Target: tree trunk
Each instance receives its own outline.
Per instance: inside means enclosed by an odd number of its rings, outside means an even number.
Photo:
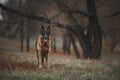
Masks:
[[[54,35],[53,38],[53,50],[56,54],[56,39]]]
[[[80,57],[79,51],[77,47],[72,33],[69,32],[69,35],[71,39],[71,42],[73,46],[75,53],[75,54],[78,60]]]
[[[20,42],[21,40],[21,45],[20,50],[23,51],[24,45],[24,39],[23,26],[23,19],[21,17],[20,24],[20,38],[21,36],[20,40],[21,38]]]
[[[66,38],[67,37],[63,36],[63,50],[65,54],[67,50],[67,43],[66,45],[67,40],[66,42]],[[64,35],[66,35],[65,33]]]
[[[24,47],[24,30],[23,26],[24,24],[24,20],[23,22],[24,18],[22,17],[20,17],[20,25],[19,23],[20,30],[20,35],[21,39],[20,37],[21,41],[21,45],[20,50],[23,51]],[[23,9],[22,8],[22,0],[19,0],[19,10]]]
[[[87,38],[84,33],[82,29],[79,25],[77,25],[73,26],[77,28],[72,32],[74,32],[79,41],[79,43],[83,50],[83,52],[81,56],[81,57],[86,59],[87,58],[89,57],[89,52],[90,52],[89,48],[90,50],[89,45]]]
[[[89,17],[89,21],[90,27],[89,25],[88,30],[89,28],[88,33],[90,33],[88,37],[88,39],[91,49],[90,48],[91,52],[90,50],[90,56],[88,57],[97,59],[101,58],[101,54],[102,44],[102,33],[100,25],[99,25],[97,16],[96,9],[94,8],[96,8],[95,4],[95,0],[87,0],[87,9],[90,14],[91,14],[93,15]]]
[[[72,44],[77,58],[80,58],[80,55],[77,47],[73,36],[72,33],[68,32],[66,33],[70,34],[67,36],[70,36],[71,40],[71,41],[72,42],[67,44],[65,40],[64,42],[65,42],[64,46],[66,52],[67,50],[69,54],[70,52],[70,44]],[[60,0],[54,0],[59,8],[62,10],[65,8],[68,8],[69,10],[69,8],[65,3]],[[76,22],[75,18],[74,17],[71,13],[67,13],[69,14],[63,14],[68,18],[69,22],[70,23],[71,23],[75,24]],[[68,25],[68,27],[69,27],[69,26]]]
[[[65,53],[70,54],[70,50],[71,42],[71,38],[69,34],[70,32],[68,30],[64,33],[63,40],[63,49]]]
[[[117,46],[117,42],[116,37],[117,36],[113,35],[111,37],[111,52],[113,53],[116,46]]]
[[[26,38],[26,51],[29,52],[30,50],[30,25],[31,21],[29,20],[27,21],[26,30],[26,35],[27,33]]]

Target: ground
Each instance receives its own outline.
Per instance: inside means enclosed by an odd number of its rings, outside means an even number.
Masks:
[[[37,58],[35,52],[34,54],[34,49],[31,48],[31,52],[30,53],[24,52],[22,52],[18,50],[6,49],[3,49],[6,47],[4,46],[8,44],[7,42],[0,50],[0,80],[120,80],[120,55],[117,53],[111,54],[113,53],[105,54],[109,52],[103,52],[101,60],[88,60],[90,59],[84,60],[80,59],[76,59],[73,52],[72,51],[72,55],[64,54],[62,50],[59,50],[55,53],[50,54],[49,58],[50,64],[51,65],[49,69],[43,68],[41,69],[37,68]],[[12,43],[12,47],[14,48],[14,46]],[[11,45],[10,42],[8,47]],[[17,49],[17,47],[15,48]]]

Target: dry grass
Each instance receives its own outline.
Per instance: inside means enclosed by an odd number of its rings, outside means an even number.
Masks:
[[[83,60],[79,59],[79,60],[72,57],[66,56],[67,57],[60,56],[50,55],[50,61],[51,67],[48,69],[44,69],[46,68],[40,69],[36,68],[36,55],[34,54],[25,53],[17,52],[11,52],[8,51],[4,52],[0,52],[0,62],[4,63],[2,62],[8,63],[6,62],[13,63],[13,62],[18,64],[15,65],[9,64],[11,67],[12,68],[6,67],[8,69],[2,70],[0,72],[0,80],[120,80],[119,73],[120,75],[120,56],[115,56],[107,54],[103,55],[101,61],[99,61],[93,60],[95,61],[89,60]],[[21,66],[22,63],[27,63]],[[28,66],[25,68],[23,67]],[[29,65],[26,64],[30,63],[29,64]],[[0,65],[1,67],[3,66],[1,65]],[[30,67],[31,66],[33,67]]]

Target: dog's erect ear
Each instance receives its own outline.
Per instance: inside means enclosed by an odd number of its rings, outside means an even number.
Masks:
[[[47,30],[50,31],[50,26],[49,27],[48,25]]]
[[[49,25],[47,28],[47,30],[50,35],[50,30],[51,30]]]
[[[44,32],[45,29],[43,25],[41,25],[41,30],[43,30]]]
[[[42,35],[45,30],[45,28],[42,24],[41,27],[41,33]]]

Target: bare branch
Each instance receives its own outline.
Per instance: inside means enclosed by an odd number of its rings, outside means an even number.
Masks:
[[[0,5],[1,9],[2,9],[9,12],[16,14],[20,16],[26,17],[27,18],[36,20],[48,23],[50,23],[50,20],[48,18],[41,16],[31,15],[33,14],[28,14],[21,12],[18,10],[7,7],[0,3]]]
[[[71,13],[80,14],[85,16],[88,17],[92,16],[92,15],[86,12],[80,11],[81,10],[72,9],[66,4],[63,2],[60,1],[62,0],[54,0],[59,8],[60,8],[62,12]]]
[[[98,7],[98,9],[99,9],[103,6],[106,1],[107,0],[102,0]]]
[[[75,32],[74,29],[76,27],[72,27],[75,25],[77,24],[72,25],[74,24],[70,25],[72,24],[66,24],[66,25],[58,22],[56,21],[51,22],[52,20],[53,19],[49,19],[45,17],[41,16],[39,16],[28,14],[21,12],[18,10],[7,7],[0,3],[0,5],[1,9],[5,10],[5,11],[13,13],[26,18],[35,20],[43,22],[50,24],[53,24],[58,27],[67,29],[71,31],[71,32]],[[66,27],[65,28],[65,26],[66,26]],[[68,26],[70,27],[67,27]]]
[[[61,15],[62,11],[60,11],[52,17],[51,20],[53,20]]]
[[[41,16],[39,16],[28,14],[21,12],[18,10],[7,7],[0,3],[0,5],[1,9],[5,10],[5,11],[13,13],[26,18],[35,20],[43,22],[50,24],[51,24],[51,20],[52,22],[52,19],[49,19],[45,17]],[[55,26],[62,27],[65,25],[63,24],[55,21],[53,22],[52,23],[54,23]],[[54,17],[53,16],[53,18],[54,18]]]
[[[109,15],[105,15],[104,17],[106,17],[110,18],[115,17],[119,15],[120,15],[120,11],[118,11],[114,13]]]
[[[62,10],[63,12],[72,13],[81,14],[81,15],[89,17],[92,16],[90,13],[84,12],[79,10],[71,9],[66,9]]]

